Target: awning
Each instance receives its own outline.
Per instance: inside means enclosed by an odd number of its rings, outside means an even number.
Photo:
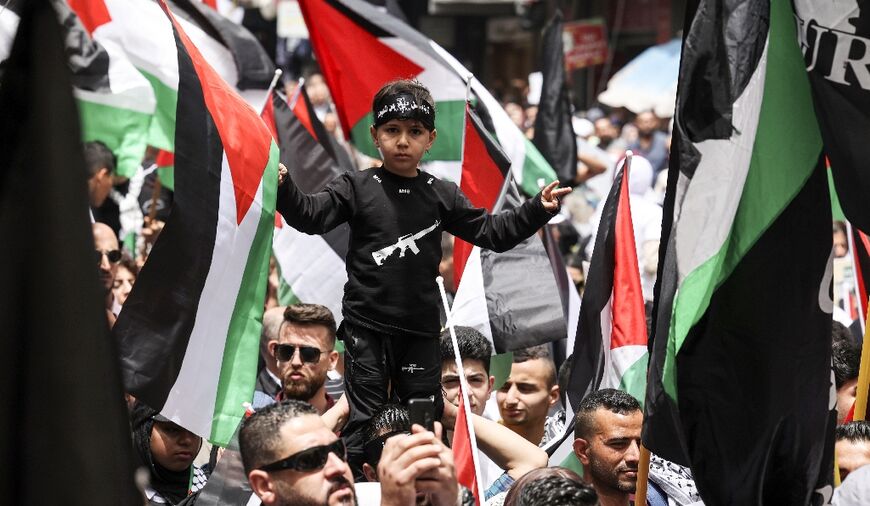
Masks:
[[[674,112],[681,47],[681,39],[675,39],[667,43],[648,48],[618,71],[609,81],[606,90],[599,94],[598,99],[601,103],[613,107],[625,107],[636,114],[646,110],[653,110],[658,117],[665,118],[673,117]]]

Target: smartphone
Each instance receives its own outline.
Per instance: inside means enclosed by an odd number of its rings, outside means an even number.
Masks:
[[[434,432],[435,410],[434,401],[429,398],[417,398],[408,400],[409,415],[411,424],[419,424],[427,430]]]

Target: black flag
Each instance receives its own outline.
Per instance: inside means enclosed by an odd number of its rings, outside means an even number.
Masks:
[[[535,121],[533,142],[556,172],[562,186],[573,186],[577,172],[577,151],[576,140],[572,125],[571,103],[565,81],[565,77],[562,35],[562,14],[558,9],[554,17],[544,30],[542,51],[543,69],[543,83],[538,112]]]
[[[0,477],[0,503],[21,505],[52,504],[110,505],[143,503],[132,481],[131,444],[116,353],[108,329],[99,288],[93,238],[89,222],[85,164],[80,141],[79,121],[57,15],[48,1],[21,2],[20,25],[0,82],[0,236],[0,288],[0,326],[3,330],[5,348],[0,357],[0,399],[4,416],[0,418],[0,450],[6,465]]]

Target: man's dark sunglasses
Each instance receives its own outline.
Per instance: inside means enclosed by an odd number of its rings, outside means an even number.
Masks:
[[[301,472],[305,472],[314,471],[322,468],[326,463],[330,453],[334,453],[343,461],[347,460],[345,442],[340,438],[328,445],[318,446],[301,451],[290,456],[259,468],[260,470],[270,472],[290,469]]]
[[[95,250],[95,260],[97,264],[101,263],[103,255],[105,255],[111,264],[117,263],[121,260],[122,254],[119,250],[103,251]]]
[[[319,362],[321,354],[326,353],[315,347],[307,346],[299,346],[287,344],[277,344],[274,349],[275,358],[281,362],[291,361],[297,348],[299,349],[300,357],[303,362],[311,363],[315,363]]]

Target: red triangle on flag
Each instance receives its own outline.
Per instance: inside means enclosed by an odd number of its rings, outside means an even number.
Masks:
[[[97,27],[112,21],[111,17],[105,4],[104,0],[68,0],[69,6],[78,16],[86,30],[92,34]]]
[[[465,402],[460,402],[454,429],[452,448],[454,455],[454,461],[458,483],[472,491],[475,498],[475,504],[479,506],[482,499],[478,497],[478,490],[477,477],[473,455],[473,451],[468,425],[469,421],[465,411]],[[459,397],[461,400],[463,395],[460,387]]]
[[[299,0],[314,51],[336,106],[342,129],[349,135],[353,127],[370,112],[373,97],[383,85],[393,79],[412,78],[420,74],[424,69],[380,41],[378,37],[349,17],[348,11],[340,8],[337,2],[320,0]]]

